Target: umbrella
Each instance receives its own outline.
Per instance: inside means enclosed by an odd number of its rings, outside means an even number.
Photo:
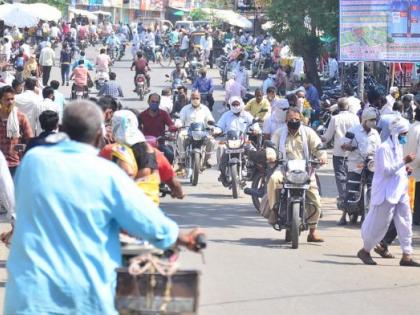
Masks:
[[[35,26],[39,22],[39,18],[37,17],[29,10],[27,6],[19,4],[13,4],[11,7],[0,14],[0,20],[3,20],[5,25],[10,26],[15,26],[19,28],[30,27]]]
[[[252,28],[253,25],[251,21],[250,21],[245,17],[231,10],[225,10],[213,9],[206,8],[202,9],[205,13],[210,15],[217,19],[229,24],[235,26],[246,29]]]
[[[56,22],[62,17],[62,13],[56,8],[52,6],[42,3],[35,3],[33,4],[29,4],[27,5],[31,12],[40,19],[46,21],[56,21]]]

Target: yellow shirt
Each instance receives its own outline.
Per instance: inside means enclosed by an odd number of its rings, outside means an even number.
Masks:
[[[318,150],[317,147],[322,144],[321,140],[313,129],[305,126],[302,126],[296,134],[294,135],[289,132],[286,138],[286,143],[285,141],[287,160],[300,160],[305,159],[304,154],[303,143],[303,139],[301,135],[301,129],[305,127],[307,142],[308,140],[308,150],[310,154],[318,158],[318,159],[322,158],[327,159],[326,150]],[[281,136],[281,132],[284,128],[279,128],[272,136],[272,141],[275,145],[275,148],[278,149],[279,147]]]
[[[255,98],[253,98],[246,104],[245,109],[246,111],[250,112],[253,117],[256,118],[258,117],[264,121],[265,119],[269,117],[271,108],[270,103],[267,99],[263,98],[261,102],[259,104],[257,103]],[[262,110],[266,110],[266,112],[259,112]]]

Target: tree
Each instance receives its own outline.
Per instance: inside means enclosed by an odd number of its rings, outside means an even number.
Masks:
[[[317,70],[317,65],[316,60],[320,53],[322,45],[319,37],[328,35],[337,36],[339,19],[338,14],[339,9],[338,6],[339,1],[335,0],[272,0],[268,7],[268,15],[273,24],[271,31],[274,37],[279,41],[287,41],[293,53],[303,57],[305,64],[307,73],[307,77],[321,92],[321,86]]]

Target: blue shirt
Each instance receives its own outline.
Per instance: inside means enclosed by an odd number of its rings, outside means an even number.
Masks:
[[[213,83],[211,78],[209,78],[205,77],[205,78],[200,77],[194,82],[193,87],[193,91],[196,90],[197,90],[201,93],[207,93],[211,94],[213,92],[214,88]]]
[[[105,83],[101,88],[101,89],[98,94],[98,96],[102,96],[104,95],[111,96],[114,98],[118,98],[123,97],[123,93],[121,87],[116,81],[112,80],[111,81],[105,82]]]
[[[68,140],[55,145],[37,147],[29,151],[24,157],[16,175],[16,209],[17,217],[11,250],[7,264],[9,274],[6,291],[4,314],[118,314],[114,308],[114,296],[116,276],[115,270],[121,263],[121,254],[119,238],[119,232],[122,227],[131,234],[149,241],[159,248],[167,248],[176,241],[178,234],[178,225],[166,217],[152,201],[146,197],[128,176],[113,163],[97,156],[97,151],[92,146]]]
[[[74,61],[72,65],[71,66],[71,70],[75,70],[73,69],[76,68],[79,64],[79,60],[84,60],[84,66],[88,68],[88,70],[93,70],[94,68],[94,66],[92,62],[86,58],[84,57],[79,58],[78,60]]]
[[[318,91],[315,86],[311,84],[306,90],[306,98],[310,104],[313,110],[319,110],[320,108],[320,100]]]

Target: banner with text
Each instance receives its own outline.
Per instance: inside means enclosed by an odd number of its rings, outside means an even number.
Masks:
[[[340,61],[369,61],[416,62],[420,61],[420,0],[408,0],[404,1],[386,0],[340,0],[340,40],[339,45]]]

